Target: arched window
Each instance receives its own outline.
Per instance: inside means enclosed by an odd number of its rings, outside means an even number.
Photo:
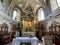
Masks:
[[[19,22],[21,18],[20,19],[21,15],[21,10],[17,8],[14,8],[13,13],[13,19]]]
[[[38,21],[43,20],[44,20],[44,12],[43,8],[40,8],[38,11]]]
[[[13,12],[13,19],[15,20],[17,15],[17,11],[15,9]]]

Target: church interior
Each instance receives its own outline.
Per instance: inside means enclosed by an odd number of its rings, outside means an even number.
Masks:
[[[60,0],[0,0],[0,45],[60,45],[60,16],[59,18],[60,14]]]

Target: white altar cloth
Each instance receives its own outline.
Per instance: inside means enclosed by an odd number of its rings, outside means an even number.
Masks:
[[[31,42],[31,45],[38,45],[38,39],[35,37],[17,37],[13,39],[12,45],[20,45],[21,42]]]

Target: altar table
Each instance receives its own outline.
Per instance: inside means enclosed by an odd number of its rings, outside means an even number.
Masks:
[[[38,45],[38,39],[35,37],[17,37],[13,39],[12,45]]]

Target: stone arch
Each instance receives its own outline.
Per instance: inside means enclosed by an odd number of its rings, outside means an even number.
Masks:
[[[15,8],[20,11],[20,19],[23,17],[21,16],[25,14],[24,13],[21,7],[17,6],[16,5],[13,9],[13,12]]]
[[[23,12],[21,7],[17,6],[16,5],[13,9],[13,11],[15,7],[16,8],[20,10],[22,16],[23,14]]]
[[[44,17],[40,18],[43,19],[45,18],[45,10],[44,7],[40,6],[36,11],[36,14],[39,18],[40,16],[39,17],[38,13],[41,8],[44,14],[43,15]]]
[[[36,15],[37,15],[39,10],[41,7],[44,11],[44,8],[40,6],[40,7],[39,6],[37,10],[36,11]]]

